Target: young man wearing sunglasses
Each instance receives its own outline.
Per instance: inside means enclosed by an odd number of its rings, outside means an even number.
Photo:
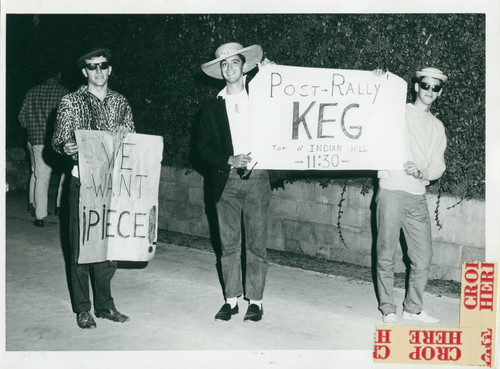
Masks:
[[[211,188],[211,196],[216,208],[222,252],[221,265],[224,288],[225,302],[215,316],[215,321],[226,321],[239,312],[238,297],[242,295],[250,301],[244,319],[247,323],[261,320],[263,315],[262,300],[268,266],[266,247],[267,243],[267,227],[269,219],[270,189],[269,175],[266,170],[253,170],[256,163],[252,163],[251,150],[248,140],[248,95],[247,91],[249,79],[246,73],[254,69],[261,62],[263,55],[262,47],[255,45],[248,47],[233,42],[221,45],[215,52],[215,59],[202,65],[202,69],[208,76],[225,81],[225,88],[213,99],[209,101],[202,107],[196,148],[198,155],[209,168],[207,178]],[[246,255],[246,274],[242,276],[241,258],[242,246],[242,215],[244,227]],[[262,63],[270,63],[266,58]]]
[[[63,97],[58,109],[56,126],[52,141],[53,148],[58,152],[72,157],[74,161],[70,189],[69,240],[71,252],[70,271],[70,278],[73,310],[76,314],[77,324],[81,329],[95,328],[96,324],[90,312],[91,306],[89,295],[89,278],[92,274],[94,281],[94,310],[96,317],[110,320],[116,322],[126,322],[130,318],[116,310],[112,296],[110,284],[117,267],[117,263],[113,261],[107,261],[89,264],[78,264],[79,244],[79,192],[80,186],[78,166],[78,147],[74,139],[74,131],[78,129],[111,131],[120,139],[124,138],[128,132],[135,132],[134,124],[131,109],[126,98],[108,88],[108,80],[112,71],[111,62],[111,50],[100,47],[90,49],[78,59],[77,64],[87,81],[86,85],[81,86],[78,90]]]
[[[432,317],[423,310],[423,294],[429,274],[432,257],[432,244],[430,219],[425,194],[429,181],[437,180],[445,171],[444,153],[446,148],[446,138],[443,124],[430,111],[432,104],[442,93],[442,86],[448,79],[438,68],[428,67],[416,72],[417,81],[413,85],[416,97],[413,103],[407,104],[405,115],[405,140],[407,148],[407,160],[400,170],[378,171],[379,189],[376,197],[377,241],[377,282],[379,301],[379,308],[383,315],[383,323],[388,324],[398,324],[393,292],[394,276],[394,258],[399,242],[400,232],[402,228],[407,246],[407,254],[410,260],[409,280],[403,306],[402,319],[431,323],[438,323],[439,319]]]

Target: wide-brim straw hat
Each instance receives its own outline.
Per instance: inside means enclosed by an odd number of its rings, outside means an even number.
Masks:
[[[421,70],[416,72],[416,75],[418,78],[423,77],[430,77],[435,78],[441,80],[443,83],[447,82],[448,78],[442,71],[436,68],[432,67],[426,67]]]
[[[261,46],[255,45],[244,47],[240,44],[235,42],[231,42],[221,45],[215,52],[215,59],[201,65],[201,69],[209,76],[218,79],[223,79],[220,64],[221,61],[235,55],[242,54],[246,60],[242,70],[244,74],[255,68],[262,59],[263,55],[263,51]]]

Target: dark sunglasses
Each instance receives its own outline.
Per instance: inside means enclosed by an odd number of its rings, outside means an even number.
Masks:
[[[110,64],[109,62],[101,62],[97,63],[89,63],[85,64],[85,68],[89,70],[95,70],[99,67],[101,70],[105,70],[109,68]]]
[[[441,91],[442,87],[441,85],[436,85],[432,86],[429,84],[424,82],[420,82],[419,84],[420,88],[427,91],[428,90],[432,87],[432,91],[434,92],[438,92]]]
[[[251,174],[257,163],[258,162],[255,162],[251,169],[245,174],[244,172],[244,168],[239,168],[238,167],[237,172],[239,175],[241,180],[248,180]]]

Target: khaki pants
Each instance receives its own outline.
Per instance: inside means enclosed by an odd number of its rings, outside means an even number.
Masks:
[[[267,171],[254,171],[248,180],[242,180],[233,168],[230,174],[221,198],[216,205],[222,250],[221,263],[226,298],[238,297],[244,293],[245,297],[252,300],[262,300],[268,267],[267,254],[267,238],[269,217],[270,189],[269,179]],[[242,246],[242,219],[244,228],[246,252],[244,256],[245,262],[244,288],[243,289],[241,256]]]
[[[28,141],[28,150],[30,154],[32,172],[29,187],[29,202],[33,202],[35,209],[35,213],[36,219],[44,219],[48,214],[48,194],[52,168],[47,164],[43,158],[43,152],[46,145],[31,145]]]
[[[377,283],[379,299],[379,308],[384,315],[396,312],[393,293],[394,275],[394,257],[399,244],[400,232],[402,228],[408,248],[407,253],[410,260],[410,269],[408,285],[403,305],[405,311],[412,313],[419,313],[423,306],[423,294],[429,274],[432,257],[432,245],[430,219],[425,195],[415,195],[402,191],[379,189],[376,199],[377,207],[376,213],[378,234],[377,239]]]

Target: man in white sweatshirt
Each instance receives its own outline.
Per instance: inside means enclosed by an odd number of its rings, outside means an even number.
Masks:
[[[376,197],[377,238],[377,281],[379,301],[379,308],[383,315],[384,324],[394,324],[398,322],[393,294],[394,274],[394,257],[399,244],[400,230],[403,229],[410,266],[409,280],[403,306],[402,318],[428,323],[436,323],[440,320],[431,316],[423,310],[423,294],[427,281],[432,258],[432,244],[430,218],[425,196],[426,188],[430,181],[440,178],[445,170],[444,154],[446,147],[446,138],[443,124],[430,111],[431,104],[442,94],[442,84],[447,81],[447,77],[438,68],[428,67],[416,72],[417,81],[414,86],[416,97],[413,103],[407,104],[405,115],[405,138],[408,157],[401,170],[378,171],[379,189]]]

